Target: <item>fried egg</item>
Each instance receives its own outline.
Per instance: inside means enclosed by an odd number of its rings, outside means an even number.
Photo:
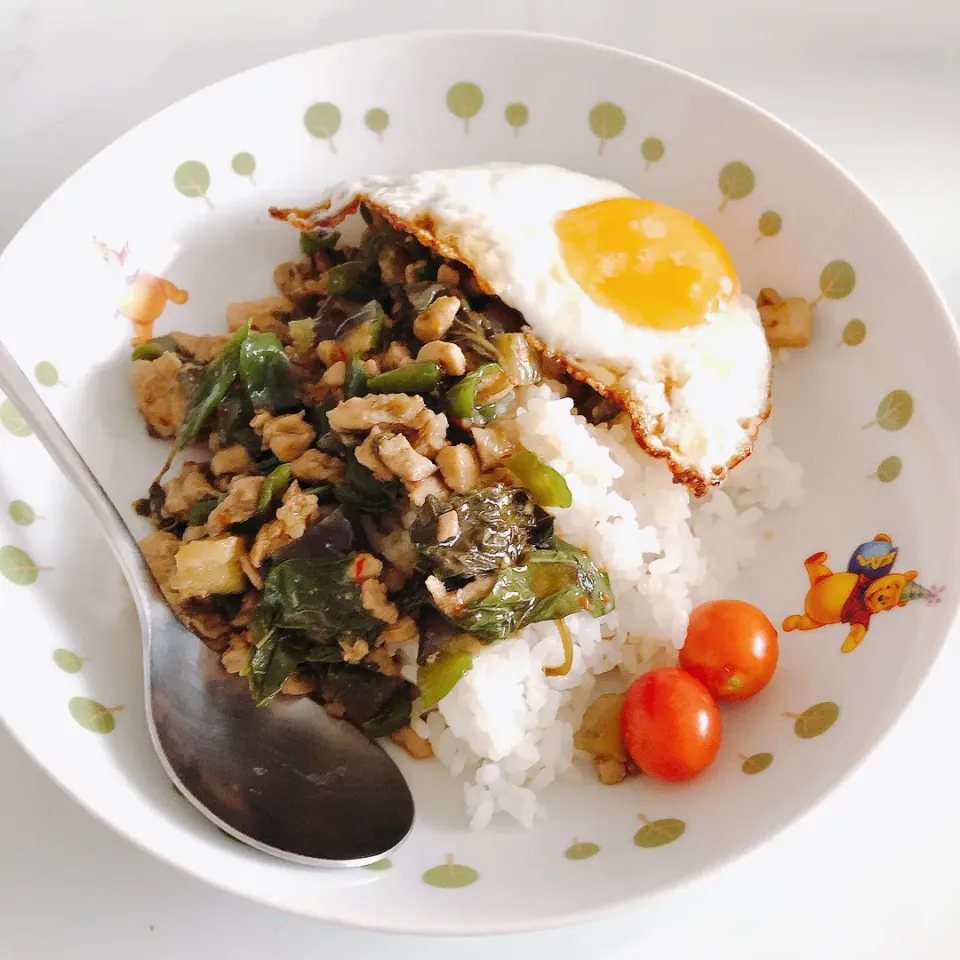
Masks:
[[[756,305],[742,293],[731,257],[717,237],[688,213],[636,195],[618,184],[553,166],[499,163],[394,177],[371,176],[338,185],[314,208],[270,211],[303,231],[338,224],[362,202],[445,258],[461,262],[472,270],[482,288],[522,314],[533,342],[577,379],[587,382],[629,414],[635,439],[648,454],[665,459],[676,479],[700,496],[749,453],[759,427],[769,413],[771,357]]]

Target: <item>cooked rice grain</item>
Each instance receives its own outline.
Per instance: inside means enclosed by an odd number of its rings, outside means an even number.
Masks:
[[[802,498],[802,470],[773,445],[769,426],[762,429],[753,456],[738,466],[724,486],[702,501],[693,500],[685,488],[673,483],[667,467],[640,451],[625,425],[595,426],[573,412],[573,404],[556,384],[528,388],[515,417],[521,442],[565,476],[573,497],[572,507],[551,509],[559,536],[585,550],[609,575],[618,608],[598,621],[583,613],[566,618],[574,644],[573,666],[565,677],[546,677],[543,668],[563,661],[562,645],[555,623],[532,624],[519,636],[486,649],[475,657],[473,668],[416,730],[430,739],[437,757],[455,777],[462,777],[471,829],[481,829],[501,810],[529,827],[542,809],[537,795],[559,776],[573,774],[573,735],[591,698],[597,677],[616,668],[626,681],[650,669],[675,662],[694,605],[720,595],[755,554],[765,511],[799,504]]]

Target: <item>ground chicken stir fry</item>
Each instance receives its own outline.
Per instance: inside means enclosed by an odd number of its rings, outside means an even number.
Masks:
[[[411,717],[429,713],[471,667],[473,653],[538,621],[557,620],[584,609],[599,617],[614,607],[607,578],[581,550],[556,538],[546,507],[568,505],[570,493],[562,476],[519,446],[511,417],[526,387],[547,378],[563,380],[562,371],[542,360],[524,335],[520,316],[484,294],[463,266],[445,262],[364,210],[368,226],[357,247],[343,247],[334,231],[301,234],[302,257],[275,269],[276,295],[227,307],[228,337],[170,335],[140,345],[134,353],[130,384],[148,431],[190,458],[178,469],[165,471],[136,506],[157,527],[140,545],[162,593],[184,623],[218,654],[226,672],[244,676],[260,704],[279,694],[312,695],[334,716],[346,718],[373,736],[390,736],[414,757],[430,756],[430,745],[409,728]],[[567,380],[564,385],[583,413],[598,421],[615,415],[589,387]]]

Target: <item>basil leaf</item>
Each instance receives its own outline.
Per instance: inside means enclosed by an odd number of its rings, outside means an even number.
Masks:
[[[204,526],[213,510],[222,502],[226,495],[222,493],[219,497],[210,497],[197,501],[190,509],[188,515],[188,523],[192,526]]]
[[[324,558],[298,558],[286,560],[273,566],[266,580],[259,609],[276,628],[308,631],[312,641],[322,643],[335,641],[342,633],[349,632],[365,639],[379,633],[384,624],[366,610],[362,604],[360,584],[344,573],[350,557],[338,555]]]
[[[472,351],[481,357],[494,362],[499,362],[500,356],[496,348],[490,340],[490,327],[483,314],[470,310],[461,310],[455,319],[448,333],[447,338],[462,347]]]
[[[333,492],[336,500],[346,508],[362,513],[381,514],[394,508],[403,486],[397,481],[382,482],[377,480],[369,470],[357,461],[354,452],[350,451],[346,458],[344,482],[334,486]]]
[[[355,354],[364,355],[377,352],[382,341],[387,322],[387,315],[377,300],[371,300],[344,321],[336,330],[335,337],[345,355]]]
[[[207,366],[199,383],[191,398],[183,423],[179,430],[173,452],[181,450],[195,439],[239,376],[241,349],[249,333],[248,326],[244,324],[224,346],[218,356]]]
[[[365,270],[364,264],[359,261],[348,261],[330,268],[326,273],[327,289],[329,294],[335,296],[346,296],[355,291],[360,286]]]
[[[249,399],[254,410],[265,409],[274,414],[288,412],[301,406],[298,396],[296,381],[289,361],[278,338],[272,333],[252,334],[243,342],[240,355],[239,370]]]
[[[327,557],[337,554],[344,555],[354,548],[355,533],[352,524],[339,508],[322,520],[307,527],[303,536],[278,550],[273,556],[274,563],[294,558]]]
[[[448,292],[448,286],[434,281],[419,281],[406,285],[406,296],[414,310],[419,314],[427,309],[437,297]]]
[[[352,354],[346,364],[346,370],[343,388],[345,399],[365,396],[368,391],[368,379],[366,370],[357,354]]]
[[[524,489],[497,485],[450,497],[444,501],[428,496],[410,530],[411,537],[418,546],[421,567],[442,579],[453,577],[477,577],[518,563],[531,546],[540,544],[552,536],[552,519],[543,511],[537,509]],[[455,539],[442,545],[437,543],[437,527],[439,515],[455,510],[458,520],[458,533]]]
[[[413,689],[411,685],[404,680],[375,672],[359,665],[335,664],[327,668],[321,687],[322,698],[326,702],[336,701],[345,708],[344,718],[358,726],[370,737],[385,736],[408,723],[410,719]]]
[[[499,573],[490,592],[483,598],[469,605],[453,621],[462,629],[488,641],[502,640],[532,623],[562,618],[585,610],[597,618],[614,610],[614,601],[608,578],[584,552],[556,538],[553,548],[533,551],[521,566],[510,567]]]
[[[285,681],[305,663],[337,662],[342,659],[342,653],[338,644],[313,644],[306,638],[275,629],[258,645],[252,648],[244,672],[248,679],[251,694],[258,705],[264,705],[279,693]]]
[[[258,705],[264,705],[280,692],[283,684],[297,669],[300,662],[299,657],[290,650],[284,641],[287,637],[283,632],[274,630],[257,646],[252,647],[245,670],[249,683],[251,694]]]
[[[314,429],[318,437],[322,437],[329,432],[328,413],[337,405],[337,401],[332,395],[325,398],[316,406],[308,408],[306,418]]]
[[[238,384],[228,392],[219,405],[217,413],[221,449],[239,443],[254,457],[261,453],[262,444],[260,438],[250,425],[254,415],[253,408],[245,391]]]
[[[358,251],[358,258],[368,265],[375,263],[381,250],[389,243],[398,239],[398,233],[391,227],[387,226],[367,230],[361,239]]]

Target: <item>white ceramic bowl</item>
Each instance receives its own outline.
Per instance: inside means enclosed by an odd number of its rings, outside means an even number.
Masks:
[[[138,628],[121,576],[83,508],[7,402],[0,402],[0,593],[6,680],[0,714],[24,747],[78,801],[155,855],[237,894],[314,917],[380,930],[467,934],[538,928],[596,916],[686,880],[757,845],[823,798],[884,736],[930,670],[954,617],[960,581],[960,514],[952,488],[960,472],[955,416],[960,407],[960,365],[954,328],[928,278],[889,223],[851,180],[813,146],[763,112],[719,88],[644,58],[581,43],[519,34],[467,33],[382,38],[318,50],[247,72],[186,99],[126,135],[83,168],[40,209],[0,258],[0,337],[44,389],[44,396],[120,505],[141,494],[164,454],[142,431],[125,382],[133,320],[165,330],[221,331],[225,303],[271,293],[271,267],[294,253],[297,235],[265,216],[268,204],[309,204],[330,181],[367,172],[389,173],[502,159],[555,163],[609,178],[695,214],[727,242],[748,292],[766,284],[816,301],[816,343],[776,369],[773,421],[778,443],[806,468],[807,506],[772,516],[759,558],[736,591],[778,620],[802,611],[808,582],[803,559],[823,550],[839,571],[859,546],[886,532],[899,550],[894,572],[918,571],[912,603],[876,614],[859,649],[843,654],[844,624],[782,635],[781,668],[763,696],[724,712],[724,743],[715,766],[691,785],[670,786],[643,779],[610,790],[591,782],[554,786],[546,796],[551,814],[532,833],[505,821],[478,835],[467,832],[458,787],[436,763],[406,763],[420,815],[410,841],[380,871],[325,872],[270,859],[228,840],[174,793],[154,759],[143,716]],[[637,836],[641,816],[659,823]],[[449,860],[467,869],[432,871]]]

